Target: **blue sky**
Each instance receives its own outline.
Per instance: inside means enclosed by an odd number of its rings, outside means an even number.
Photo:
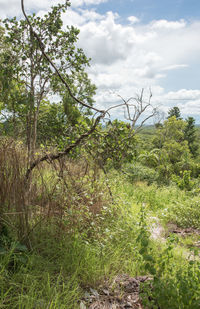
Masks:
[[[118,102],[119,98],[117,93],[126,99],[140,92],[142,88],[146,89],[147,97],[150,86],[153,94],[152,103],[165,113],[173,106],[178,106],[184,118],[192,115],[200,124],[200,4],[200,0],[71,0],[72,6],[63,17],[64,25],[74,25],[80,29],[79,44],[83,49],[88,57],[92,58],[91,67],[88,72],[90,77],[97,86],[96,105],[102,109]],[[13,16],[13,11],[20,19],[20,0],[0,0],[0,17],[4,18]],[[44,14],[52,4],[58,3],[58,0],[25,0],[25,5],[29,12],[35,12],[40,15]],[[123,111],[114,111],[113,117],[123,117]]]
[[[188,20],[195,19],[199,19],[200,5],[200,0],[131,0],[110,0],[110,1],[102,3],[98,6],[98,11],[103,14],[110,10],[116,12],[124,18],[128,17],[131,14],[136,16],[140,18],[142,22],[146,23],[151,21],[154,19],[161,19],[175,20],[183,18],[190,19]]]
[[[98,12],[104,14],[108,11],[113,11],[119,14],[122,23],[127,23],[127,18],[130,14],[135,16],[139,18],[141,23],[148,23],[154,20],[166,19],[167,20],[177,20],[184,19],[190,21],[200,20],[200,0],[133,0],[110,0],[110,1],[102,3],[98,7]],[[200,56],[198,66],[196,61],[183,71],[175,72],[168,72],[168,80],[164,80],[159,83],[169,91],[175,91],[181,87],[185,88],[190,87],[198,88],[200,79]]]

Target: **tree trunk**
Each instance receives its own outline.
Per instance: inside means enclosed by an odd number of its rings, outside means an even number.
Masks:
[[[31,46],[30,51],[30,85],[29,100],[28,105],[29,103],[29,110],[27,118],[27,139],[28,155],[28,159],[29,167],[34,160],[35,145],[34,136],[34,131],[35,115],[34,111],[35,101],[35,92],[34,81],[35,77],[34,76],[34,72],[33,47],[33,35],[31,29],[30,32],[30,42]]]

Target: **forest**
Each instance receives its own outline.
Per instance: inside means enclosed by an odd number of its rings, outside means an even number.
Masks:
[[[166,117],[162,121],[158,110],[153,107],[151,90],[141,89],[140,93],[131,98],[124,98],[118,95],[119,103],[103,110],[96,107],[95,94],[97,89],[88,76],[87,69],[90,63],[83,50],[77,47],[79,30],[72,26],[63,27],[62,14],[70,5],[69,1],[53,6],[47,14],[41,17],[34,14],[27,16],[23,0],[21,4],[23,19],[11,18],[0,21],[0,287],[0,308],[53,308],[108,309],[121,308],[200,309],[200,150],[199,146],[200,130],[193,117],[183,118],[177,106],[170,108]],[[112,111],[119,108],[124,108],[124,120],[114,119],[110,116]],[[148,119],[154,119],[154,125],[148,125]]]

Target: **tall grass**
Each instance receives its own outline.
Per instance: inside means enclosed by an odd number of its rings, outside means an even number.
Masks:
[[[92,161],[88,161],[84,158],[78,161],[67,158],[54,163],[50,162],[41,164],[33,173],[28,188],[24,185],[24,177],[26,170],[26,153],[22,145],[9,140],[2,140],[0,149],[1,195],[0,225],[1,229],[0,244],[0,308],[80,308],[79,301],[90,287],[96,288],[105,281],[112,280],[115,275],[126,273],[132,276],[147,274],[152,277],[151,285],[143,288],[143,297],[146,308],[180,308],[197,309],[200,298],[198,293],[200,286],[198,261],[189,262],[174,249],[172,242],[162,244],[151,240],[148,223],[148,217],[155,213],[162,218],[164,209],[170,210],[175,200],[186,205],[189,196],[175,187],[159,187],[153,184],[149,186],[144,183],[132,183],[116,171],[111,171],[109,177],[109,183],[112,190],[112,200],[107,189],[105,176]]]
[[[63,221],[69,225],[64,224],[65,229],[73,229],[74,226],[87,224],[93,215],[101,212],[102,208],[110,199],[103,177],[100,177],[100,171],[92,166],[95,164],[89,166],[87,161],[83,158],[79,161],[67,159],[62,159],[55,162],[48,162],[41,164],[34,170],[27,184],[25,177],[28,162],[26,152],[22,144],[5,138],[1,138],[0,143],[0,225],[2,229],[5,225],[11,229],[20,241],[26,241],[31,247],[31,235],[36,225],[40,226],[52,219],[57,222],[57,228],[61,234],[63,227]]]
[[[26,153],[24,152],[23,145],[15,143],[15,142],[9,139],[4,138],[0,140],[0,228],[2,229],[5,225],[9,226],[11,230],[15,232],[19,238],[23,237],[27,233],[28,225],[27,227],[28,221],[27,217],[28,213],[28,209],[25,208],[26,202],[26,198],[24,182],[24,172],[26,168]]]

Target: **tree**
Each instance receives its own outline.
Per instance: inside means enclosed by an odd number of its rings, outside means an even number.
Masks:
[[[178,107],[174,107],[172,108],[168,111],[168,115],[167,119],[169,119],[171,117],[175,116],[177,120],[178,119],[181,119],[181,115],[180,110]]]
[[[186,125],[185,121],[181,119],[177,119],[176,116],[173,116],[168,119],[164,121],[163,126],[157,128],[155,138],[153,139],[153,143],[156,148],[162,148],[165,142],[175,141],[178,143],[182,143],[184,140],[184,130]]]
[[[158,114],[157,108],[154,108],[151,103],[152,93],[150,88],[149,92],[149,96],[147,100],[144,99],[144,87],[139,95],[138,93],[135,97],[131,97],[127,100],[126,100],[119,95],[118,95],[124,103],[118,105],[118,106],[111,107],[108,111],[113,108],[115,108],[122,105],[124,108],[124,118],[130,123],[130,127],[133,134],[134,135],[141,130],[145,122],[156,115]],[[137,120],[141,120],[142,117],[143,119],[139,125]],[[137,128],[136,126],[137,123]]]
[[[56,64],[59,69],[60,73],[66,80],[77,96],[84,100],[87,106],[91,106],[92,102],[91,98],[95,91],[95,87],[91,83],[84,71],[89,62],[82,50],[76,47],[79,31],[73,27],[68,27],[64,31],[61,17],[61,13],[65,11],[70,4],[67,0],[65,4],[54,6],[44,17],[28,16],[29,22],[26,20],[17,21],[16,18],[4,20],[4,24],[6,28],[6,44],[12,46],[9,56],[13,58],[9,68],[11,72],[9,79],[6,74],[7,84],[7,89],[13,90],[13,80],[23,88],[23,98],[26,99],[22,102],[23,108],[23,115],[26,125],[26,139],[29,157],[30,162],[34,161],[34,155],[36,146],[37,138],[38,121],[43,101],[47,99],[49,95],[54,94],[60,95],[64,100],[64,94],[63,85],[48,60],[42,55],[45,49],[47,53]],[[20,113],[17,106],[13,107],[13,99],[10,105],[5,99],[5,108],[13,115],[20,117]],[[4,59],[8,55],[6,49],[0,53]],[[41,40],[39,43],[32,29],[39,34]],[[1,66],[1,74],[6,68],[5,60]],[[5,85],[3,91],[5,94]],[[84,98],[81,97],[84,92]],[[78,103],[76,108],[78,109]]]
[[[128,136],[130,138],[134,136],[142,127],[145,121],[152,117],[156,110],[151,106],[150,101],[152,96],[151,92],[148,102],[143,102],[143,90],[140,96],[126,100],[122,99],[124,103],[113,106],[106,110],[101,110],[91,105],[91,100],[87,102],[82,100],[90,97],[84,94],[83,98],[79,98],[73,93],[74,77],[79,76],[84,72],[84,65],[88,65],[88,60],[84,55],[82,50],[78,49],[76,53],[75,42],[77,37],[76,34],[72,37],[68,35],[75,31],[68,31],[67,36],[63,35],[64,32],[61,29],[62,24],[61,17],[61,11],[64,11],[69,4],[68,0],[65,1],[65,4],[53,7],[51,12],[45,15],[45,23],[39,18],[35,18],[35,15],[28,17],[25,11],[24,4],[24,0],[21,0],[21,6],[25,21],[21,21],[23,25],[27,24],[28,31],[25,38],[29,37],[29,43],[26,49],[31,51],[28,54],[29,58],[25,56],[16,59],[28,60],[23,68],[27,66],[29,70],[29,75],[31,82],[29,91],[27,91],[26,74],[17,75],[17,77],[21,77],[20,81],[26,85],[26,91],[30,100],[27,100],[30,112],[28,115],[33,115],[33,130],[27,130],[27,132],[33,133],[33,137],[27,134],[27,140],[29,155],[29,166],[27,170],[25,179],[27,184],[32,170],[42,162],[49,160],[56,160],[65,156],[78,146],[86,139],[94,133],[101,120],[109,113],[111,109],[123,106],[127,112],[128,118],[131,124]],[[38,47],[36,55],[40,55],[39,60],[44,61],[44,72],[49,69],[50,76],[48,75],[44,83],[48,83],[49,87],[54,93],[58,92],[60,94],[63,85],[72,102],[73,109],[75,104],[82,109],[86,108],[87,112],[92,110],[96,112],[92,120],[86,119],[83,126],[87,131],[82,132],[73,140],[61,152],[46,154],[34,160],[34,148],[36,143],[38,118],[42,100],[40,95],[41,100],[37,101],[34,107],[35,97],[34,79],[37,75],[33,69],[34,67],[33,55],[34,47]],[[12,42],[13,38],[18,33],[16,25],[16,18],[10,21],[15,25],[10,27],[6,22],[7,34],[11,34],[13,27],[16,29],[8,38]],[[68,40],[67,53],[72,44],[71,52],[63,56],[63,49],[59,47],[58,54],[56,51],[59,46],[58,42],[60,38],[63,44],[63,38],[65,43],[66,36]],[[150,106],[152,113],[146,116],[138,127],[134,129],[136,123],[139,118]],[[19,44],[16,44],[14,51],[18,57],[18,49]],[[70,108],[67,107],[66,113],[70,121],[69,112]],[[85,88],[94,91],[94,87],[88,87],[88,82]],[[75,107],[75,117],[76,121],[79,117]],[[31,124],[32,116],[27,120],[27,124]],[[63,72],[63,67],[67,61],[68,66]],[[44,95],[46,89],[43,83],[43,88],[42,95]],[[52,44],[55,44],[54,48],[50,54]],[[44,23],[47,28],[43,33],[43,29]],[[134,112],[132,117],[130,113],[132,108]],[[36,57],[37,68],[40,68]],[[132,104],[128,103],[131,100],[136,102]],[[72,26],[69,30],[75,30]],[[47,45],[48,50],[44,50]],[[40,79],[38,83],[41,87]],[[66,47],[64,43],[64,52]],[[57,18],[54,17],[57,13]],[[49,29],[51,30],[49,35]],[[43,77],[44,75],[38,76]]]
[[[92,84],[88,77],[87,72],[86,74],[83,70],[77,74],[76,75],[76,83],[75,83],[71,85],[71,89],[73,90],[74,95],[82,101],[86,101],[89,105],[90,107],[92,106],[94,102],[93,97],[96,92],[96,85]],[[82,116],[88,116],[92,114],[90,108],[85,108],[82,106],[78,106],[77,102],[71,97],[69,93],[64,86],[63,88],[62,86],[61,97],[62,95],[62,100],[64,107],[64,111],[67,117],[68,121],[68,125],[74,126]]]
[[[196,137],[195,120],[193,117],[188,117],[186,120],[186,126],[184,130],[184,137],[188,144],[190,151],[194,157],[197,155],[198,149],[198,144],[196,142],[197,137]]]
[[[158,153],[158,167],[163,177],[169,178],[173,174],[178,174],[182,171],[189,169],[191,156],[187,141],[185,140],[184,131],[186,127],[186,122],[181,119],[177,119],[176,116],[173,116],[168,119],[164,121],[163,126],[157,129],[156,136],[153,141],[154,147],[161,150]]]

